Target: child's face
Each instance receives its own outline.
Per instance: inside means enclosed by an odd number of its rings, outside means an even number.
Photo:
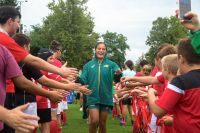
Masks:
[[[150,75],[151,69],[152,68],[148,65],[144,65],[142,69],[145,76],[146,74],[146,76]]]
[[[54,53],[54,57],[59,58],[60,58],[61,54],[61,50],[59,50]]]
[[[47,61],[48,63],[52,63],[54,59],[53,56],[53,55],[49,57],[48,57]]]
[[[166,71],[162,65],[162,73],[165,79],[168,79],[169,72],[167,70]]]
[[[161,64],[161,59],[160,58],[156,58],[155,61],[155,65],[160,71],[162,67]]]

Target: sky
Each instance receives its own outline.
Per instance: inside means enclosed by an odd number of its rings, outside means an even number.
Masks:
[[[88,0],[86,5],[94,20],[95,26],[93,31],[103,34],[107,31],[111,32],[115,32],[119,34],[122,34],[127,37],[127,43],[131,49],[126,51],[126,60],[133,60],[134,62],[143,54],[147,52],[149,47],[144,44],[146,40],[152,27],[152,22],[158,18],[156,17],[168,17],[175,14],[175,10],[177,9],[178,5],[176,4],[176,0]],[[24,28],[30,30],[30,25],[42,24],[43,19],[50,13],[49,9],[47,8],[47,4],[52,0],[27,0],[27,2],[22,2],[21,5],[22,22],[25,26]],[[191,0],[192,6],[192,11],[196,13],[200,16],[200,0]]]

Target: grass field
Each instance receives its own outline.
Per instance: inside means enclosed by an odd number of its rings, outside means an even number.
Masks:
[[[83,112],[79,111],[79,104],[71,104],[70,103],[69,108],[67,111],[67,125],[63,127],[63,133],[88,133],[88,125],[87,125],[85,120],[82,119],[82,113]],[[132,126],[131,125],[130,119],[128,118],[127,124],[124,126],[123,127],[119,125],[119,120],[115,119],[112,119],[111,113],[108,118],[107,125],[107,133],[130,133],[131,131]]]

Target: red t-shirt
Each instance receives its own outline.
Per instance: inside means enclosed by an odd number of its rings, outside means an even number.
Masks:
[[[45,97],[37,95],[36,98],[37,104],[37,108],[40,109],[45,109],[50,108],[50,103],[49,99],[48,99]],[[48,75],[48,72],[41,70],[42,74],[46,76]],[[48,90],[50,90],[45,86],[41,86],[43,89]],[[41,84],[36,83],[39,85]]]
[[[174,133],[196,133],[200,132],[200,105],[199,107],[200,99],[200,70],[194,70],[182,75],[181,75],[173,79],[170,84],[169,83],[167,87],[163,94],[159,99],[155,101],[156,104],[163,109],[168,112],[172,112],[174,116],[173,127],[173,129]]]
[[[11,37],[6,34],[2,32],[0,32],[0,44],[4,46],[11,52],[15,59],[18,63],[26,57],[29,53],[19,46]],[[13,93],[15,92],[14,89],[15,88],[11,86],[14,86],[12,82],[13,81],[9,81],[7,82],[6,83],[6,92]]]
[[[62,67],[62,63],[57,59],[54,59],[52,63],[54,65],[60,68]]]
[[[48,71],[48,73],[47,77],[51,79],[55,80],[59,82],[62,78],[61,76],[56,74],[50,73]],[[56,104],[53,104],[51,101],[51,108],[57,108],[58,106],[57,102]]]
[[[7,80],[6,81],[6,93],[14,93],[15,91],[15,89],[13,88],[15,88],[14,85],[14,84],[11,79]]]
[[[24,59],[29,53],[25,50],[14,41],[14,39],[13,39],[9,36],[2,32],[0,32],[0,44],[4,46],[11,52],[15,59],[18,63]]]
[[[48,76],[47,77],[54,80],[59,81],[63,78],[59,75],[57,74],[55,74],[48,72]],[[60,61],[56,59],[54,59],[54,62],[53,60],[52,65],[56,66],[60,68],[62,67],[62,65]],[[58,106],[58,104],[55,104],[51,103],[51,108],[57,108]]]
[[[166,86],[165,81],[166,80],[162,78],[165,78],[162,76],[162,72],[157,72],[155,76],[155,77],[159,78],[157,79],[162,81],[161,82],[160,84],[153,84],[152,86],[157,92],[159,97],[160,96],[161,96],[164,91]]]
[[[154,70],[152,70],[150,75],[153,76],[155,76],[158,71],[158,69],[155,65],[153,69]]]
[[[141,71],[139,72],[138,72],[134,75],[137,76],[144,76],[143,72]]]
[[[61,60],[55,59],[54,60],[52,63],[52,65],[54,65],[60,68],[62,67],[62,63],[59,61]],[[59,77],[58,76],[56,80],[59,81],[63,78],[60,76]],[[66,101],[67,99],[65,95],[63,98],[63,101]],[[53,74],[53,76],[54,76],[54,75]]]

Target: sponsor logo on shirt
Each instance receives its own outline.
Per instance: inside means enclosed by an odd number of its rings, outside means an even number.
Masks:
[[[104,65],[105,68],[108,68],[110,66],[108,65]]]
[[[92,68],[96,67],[95,66],[95,64],[90,67]]]

